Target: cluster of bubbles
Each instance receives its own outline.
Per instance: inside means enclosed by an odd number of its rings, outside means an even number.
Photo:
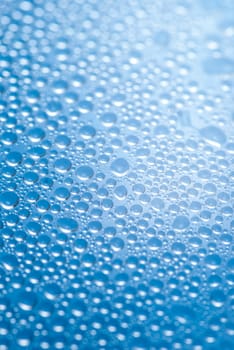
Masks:
[[[232,350],[234,345],[234,299],[233,216],[234,178],[233,161],[234,147],[232,99],[234,66],[232,41],[234,35],[233,2],[228,0],[202,1],[167,1],[23,0],[10,2],[3,0],[0,5],[1,16],[0,39],[0,173],[0,350],[27,349],[112,350]]]

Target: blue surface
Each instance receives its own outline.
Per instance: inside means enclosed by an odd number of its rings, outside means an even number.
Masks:
[[[234,257],[233,253],[234,141],[233,81],[234,71],[234,0],[196,1],[156,0],[98,0],[1,0],[0,5],[0,311],[0,350],[44,350],[48,349],[93,350],[234,350]]]

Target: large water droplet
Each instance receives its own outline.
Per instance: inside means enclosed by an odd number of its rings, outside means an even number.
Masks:
[[[128,173],[129,169],[129,164],[127,160],[123,158],[117,158],[117,159],[113,161],[111,165],[111,169],[112,173],[118,177],[120,177],[124,176]]]
[[[189,219],[187,219],[189,218],[183,215],[181,215],[176,217],[173,223],[173,227],[175,230],[182,231],[189,227],[190,223]]]
[[[4,191],[6,192],[1,193],[0,198],[0,204],[3,209],[10,210],[17,206],[18,202],[19,202],[19,198],[17,194],[13,192],[8,191]]]
[[[226,141],[226,136],[223,131],[219,128],[211,125],[212,126],[208,126],[201,129],[200,132],[201,136],[205,139],[205,141],[213,146],[217,147],[221,147]]]
[[[66,233],[70,233],[74,232],[78,229],[78,225],[77,221],[71,218],[67,217],[64,217],[57,220],[57,224],[60,231]]]

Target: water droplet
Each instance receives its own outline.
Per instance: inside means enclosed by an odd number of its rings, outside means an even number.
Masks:
[[[190,223],[189,219],[188,218],[188,217],[181,215],[176,217],[173,223],[173,227],[175,230],[182,231],[189,227]]]
[[[17,194],[13,192],[7,191],[3,192],[2,192],[0,196],[0,204],[3,209],[10,210],[17,206],[18,202],[19,202],[19,198]]]
[[[219,128],[215,126],[209,126],[202,128],[200,131],[201,136],[204,138],[207,143],[211,145],[216,147],[220,147],[224,144],[226,143],[226,136],[223,131]]]
[[[78,229],[78,225],[77,221],[73,219],[68,217],[64,217],[57,220],[57,224],[60,231],[68,234],[74,232]]]
[[[129,169],[129,164],[127,160],[123,158],[118,158],[112,162],[111,166],[111,170],[114,175],[118,177],[120,177],[124,176],[128,173]]]
[[[77,169],[76,174],[79,180],[84,181],[86,181],[93,177],[94,173],[93,169],[89,166],[81,166]]]

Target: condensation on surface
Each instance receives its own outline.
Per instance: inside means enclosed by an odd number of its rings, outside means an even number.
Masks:
[[[234,2],[230,0],[199,1],[185,0],[132,1],[94,0],[2,0],[0,4],[0,275],[0,350],[36,350],[57,349],[80,350],[232,350],[234,346],[234,292],[233,221],[234,173],[233,163],[234,145],[233,121],[234,31]]]

